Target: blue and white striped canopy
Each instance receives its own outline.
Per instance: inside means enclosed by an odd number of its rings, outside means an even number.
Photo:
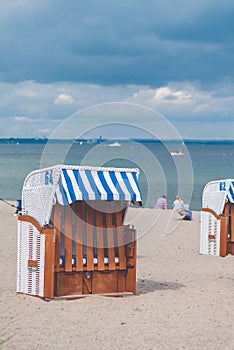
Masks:
[[[137,202],[141,204],[142,201],[137,179],[139,173],[138,169],[110,168],[80,167],[74,168],[62,168],[61,173],[55,193],[55,200],[62,205],[67,205],[79,200],[115,200]]]
[[[228,202],[234,203],[234,182],[232,182],[231,181],[230,186],[228,190],[227,196],[226,197]]]

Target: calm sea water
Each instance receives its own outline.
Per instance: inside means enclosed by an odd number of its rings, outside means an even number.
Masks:
[[[139,182],[143,198],[143,202],[145,206],[150,207],[154,206],[157,198],[163,194],[167,194],[168,206],[171,207],[176,195],[180,192],[185,202],[190,202],[190,206],[192,210],[199,210],[201,207],[201,198],[203,189],[206,183],[215,179],[234,178],[234,168],[233,164],[234,156],[234,144],[204,144],[200,143],[192,144],[187,144],[187,150],[185,156],[172,157],[168,151],[162,144],[145,142],[140,144],[134,143],[122,143],[120,147],[111,147],[106,144],[95,145],[91,144],[75,144],[68,150],[67,145],[61,144],[55,144],[46,147],[42,144],[0,144],[0,198],[7,200],[15,200],[21,198],[21,194],[24,180],[28,173],[36,169],[47,166],[64,163],[64,164],[104,166],[131,167],[136,167],[140,168],[140,173]],[[188,160],[190,156],[193,172],[193,180],[191,177],[191,173],[188,166]]]

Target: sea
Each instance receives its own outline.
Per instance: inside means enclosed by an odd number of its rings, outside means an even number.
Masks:
[[[168,208],[172,208],[176,195],[180,195],[185,203],[189,203],[191,210],[200,210],[202,206],[202,193],[205,185],[209,182],[215,180],[220,180],[234,177],[234,141],[223,141],[185,140],[183,144],[183,151],[180,153],[181,145],[177,142],[172,141],[138,140],[115,140],[115,142],[106,140],[98,140],[54,141],[32,139],[28,140],[22,139],[5,139],[0,141],[0,200],[11,201],[20,199],[25,178],[31,171],[59,164],[138,168],[140,172],[139,177],[139,183],[144,207],[154,207],[158,196],[167,195]]]

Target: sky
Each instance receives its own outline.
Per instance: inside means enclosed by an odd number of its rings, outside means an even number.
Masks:
[[[234,119],[234,0],[120,0],[116,1],[102,0],[36,0],[0,0],[0,137],[49,137],[71,116],[96,105],[101,106],[98,115],[102,114],[102,104],[117,102],[126,103],[128,112],[131,105],[139,105],[141,112],[135,115],[144,126],[144,108],[160,113],[178,132],[183,138],[200,139],[233,139]],[[97,120],[101,123],[108,123],[108,113]],[[157,121],[153,116],[147,125],[154,128]],[[85,117],[80,119],[80,123],[85,123]]]

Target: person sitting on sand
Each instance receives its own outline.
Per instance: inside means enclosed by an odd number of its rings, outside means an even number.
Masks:
[[[184,209],[184,203],[181,197],[177,195],[175,200],[173,204],[173,210],[178,212],[182,212]]]
[[[181,216],[182,214],[182,218],[176,220],[181,220],[192,221],[192,211],[190,209],[188,204],[185,204],[184,207],[184,212],[179,212]]]
[[[167,209],[167,202],[166,197],[167,196],[163,195],[159,198],[158,199],[155,205],[155,208],[160,209]]]

